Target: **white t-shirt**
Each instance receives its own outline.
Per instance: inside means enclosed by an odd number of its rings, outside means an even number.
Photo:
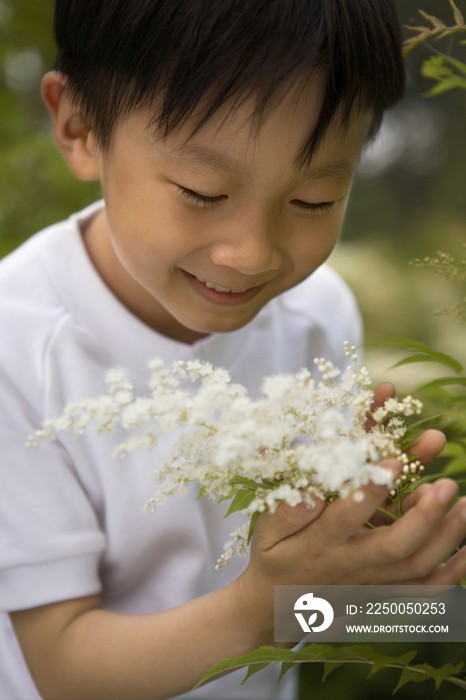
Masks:
[[[102,200],[65,220],[38,233],[0,263],[0,611],[11,611],[101,593],[104,608],[130,614],[151,613],[168,609],[227,585],[245,569],[248,559],[234,555],[228,567],[213,569],[230,532],[245,520],[240,512],[224,518],[229,503],[215,504],[206,498],[196,499],[198,487],[191,483],[185,498],[171,497],[153,513],[142,509],[156,489],[151,473],[175,438],[164,435],[155,451],[130,453],[124,460],[111,460],[110,453],[126,434],[96,437],[91,430],[77,440],[69,432],[59,433],[59,440],[28,451],[25,447],[27,437],[41,426],[43,418],[60,416],[65,403],[105,393],[104,376],[110,368],[123,369],[135,385],[136,394],[148,393],[148,360],[159,356],[166,362],[194,357],[228,368],[234,381],[246,385],[251,396],[258,397],[262,376],[309,367],[315,356],[323,356],[344,367],[343,340],[360,343],[361,322],[354,298],[335,272],[323,267],[293,289],[270,301],[249,324],[235,332],[211,335],[190,345],[165,337],[141,322],[115,297],[92,266],[82,239],[82,228],[103,205]],[[290,670],[278,684],[279,666],[269,666],[242,685],[245,668],[198,689],[190,697],[194,700],[292,700],[297,690],[297,669]],[[25,664],[6,612],[0,612],[0,700],[34,700],[40,697]]]

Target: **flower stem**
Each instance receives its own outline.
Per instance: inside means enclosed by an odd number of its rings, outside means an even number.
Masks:
[[[378,507],[378,511],[385,515],[391,519],[395,521],[398,520],[398,516],[392,513],[381,507]]]

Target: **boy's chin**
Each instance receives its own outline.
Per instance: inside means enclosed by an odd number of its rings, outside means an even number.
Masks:
[[[255,317],[262,307],[252,310],[233,313],[216,314],[215,317],[200,319],[196,322],[192,319],[180,319],[180,325],[187,334],[197,335],[201,338],[212,334],[233,332],[242,328],[248,324]]]

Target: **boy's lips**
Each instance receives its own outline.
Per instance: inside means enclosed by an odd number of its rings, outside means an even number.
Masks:
[[[261,284],[247,289],[243,291],[217,291],[216,289],[206,286],[206,283],[200,280],[195,276],[180,268],[186,278],[191,284],[192,287],[205,298],[215,303],[223,305],[236,305],[244,303],[256,295],[267,283],[267,282]],[[220,288],[225,290],[225,287]]]

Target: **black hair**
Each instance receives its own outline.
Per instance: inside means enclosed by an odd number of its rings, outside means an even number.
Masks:
[[[70,98],[78,105],[101,150],[111,149],[113,130],[119,120],[141,107],[152,107],[158,99],[159,108],[151,113],[150,125],[166,137],[190,116],[203,97],[209,96],[208,104],[190,137],[194,135],[228,99],[235,108],[251,96],[256,100],[252,119],[260,119],[270,102],[301,77],[311,76],[317,66],[325,66],[327,76],[320,118],[298,159],[308,163],[330,125],[338,117],[341,128],[346,128],[355,108],[373,113],[372,137],[378,132],[385,111],[404,95],[405,77],[401,32],[395,9],[395,0],[56,0],[54,26],[58,52],[53,68],[66,74]]]

